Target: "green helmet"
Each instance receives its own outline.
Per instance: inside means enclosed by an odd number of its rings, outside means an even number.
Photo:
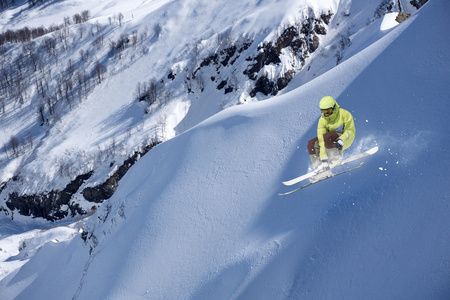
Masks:
[[[319,104],[319,108],[322,109],[334,108],[336,104],[336,101],[332,98],[334,97],[328,96],[326,96],[321,99]]]

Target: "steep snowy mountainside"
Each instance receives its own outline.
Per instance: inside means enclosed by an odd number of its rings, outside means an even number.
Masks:
[[[116,178],[131,157],[139,158],[153,145],[185,131],[226,107],[270,98],[289,84],[296,72],[301,72],[327,44],[334,42],[338,30],[330,24],[345,5],[353,14],[343,18],[351,20],[358,15],[371,19],[379,4],[375,2],[363,8],[360,1],[225,1],[164,1],[129,1],[122,3],[115,1],[69,1],[37,2],[34,7],[23,1],[2,11],[2,30],[15,32],[24,28],[34,29],[42,27],[50,32],[24,43],[11,42],[3,45],[3,74],[18,74],[14,68],[21,68],[20,84],[26,89],[3,88],[0,143],[4,150],[0,155],[1,207],[7,217],[12,218],[21,214],[55,220],[89,212],[113,193],[120,179]],[[329,62],[324,53],[319,64]],[[330,68],[328,63],[316,76]]]
[[[448,299],[450,294],[450,235],[450,198],[447,192],[450,144],[441,131],[446,119],[445,109],[450,88],[448,84],[450,35],[446,13],[450,8],[448,0],[433,0],[405,22],[392,28],[379,39],[325,74],[289,92],[269,100],[229,108],[155,148],[138,161],[125,176],[115,194],[87,221],[82,234],[68,243],[46,245],[20,269],[0,281],[0,297],[7,299],[39,299],[50,296],[60,299],[212,299]],[[323,94],[333,95],[343,108],[349,109],[355,117],[358,138],[346,154],[356,153],[376,144],[380,145],[380,152],[368,159],[363,169],[312,186],[302,192],[283,197],[276,194],[284,189],[280,182],[306,171],[309,163],[305,145],[315,135],[318,116],[317,103]],[[378,36],[383,19],[367,29]],[[422,41],[412,48],[411,43],[416,40]],[[429,28],[442,28],[430,32]]]

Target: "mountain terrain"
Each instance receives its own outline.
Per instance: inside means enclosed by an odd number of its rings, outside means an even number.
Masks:
[[[0,298],[11,299],[261,299],[447,299],[450,295],[449,225],[450,199],[446,190],[449,179],[448,140],[441,130],[445,123],[450,63],[449,52],[448,0],[431,0],[421,7],[414,1],[320,1],[227,1],[226,5],[220,1],[91,1],[88,6],[80,1],[20,2],[2,9],[3,32],[25,28],[51,28],[59,16],[65,26],[35,39],[36,49],[25,42],[3,44],[5,69],[20,68],[23,72],[19,82],[31,83],[25,91],[4,87],[2,123],[4,150],[2,162],[2,210]],[[305,143],[317,134],[318,102],[323,95],[331,95],[356,118],[357,137],[346,157],[379,145],[379,152],[366,160],[364,168],[322,182],[285,197],[277,194],[288,189],[280,183],[306,172],[310,166]],[[58,52],[37,55],[35,72],[32,55],[47,37],[58,40]],[[68,12],[80,13],[80,24],[76,17],[67,19]],[[103,48],[94,43],[103,32]]]
[[[332,68],[360,49],[351,36],[363,36],[362,30],[389,12],[396,16],[400,10],[411,13],[416,11],[415,7],[387,1],[372,1],[368,7],[365,1],[292,1],[234,1],[230,2],[168,1],[132,1],[122,5],[112,1],[16,1],[4,4],[2,12],[2,70],[1,127],[3,131],[0,142],[3,150],[0,154],[0,209],[10,219],[26,216],[54,221],[90,214],[103,202],[113,195],[121,178],[140,157],[156,145],[186,131],[202,121],[228,107],[267,99],[290,89],[289,84],[295,76],[294,87],[305,83]]]

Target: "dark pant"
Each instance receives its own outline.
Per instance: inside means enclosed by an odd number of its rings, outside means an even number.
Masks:
[[[335,148],[334,141],[339,138],[339,136],[337,132],[328,132],[323,135],[326,149],[331,149]],[[315,155],[313,154],[319,155],[319,151],[318,138],[316,137],[309,141],[307,146],[309,155]]]

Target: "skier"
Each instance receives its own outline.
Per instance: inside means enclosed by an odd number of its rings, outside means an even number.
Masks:
[[[350,112],[339,107],[338,103],[330,96],[325,96],[320,100],[319,107],[322,113],[322,115],[319,120],[317,130],[317,137],[309,141],[307,146],[313,168],[317,170],[317,173],[322,173],[331,172],[330,170],[332,166],[338,164],[342,157],[342,152],[351,145],[355,137],[355,127],[353,118]],[[319,179],[320,178],[312,178],[312,181]]]

